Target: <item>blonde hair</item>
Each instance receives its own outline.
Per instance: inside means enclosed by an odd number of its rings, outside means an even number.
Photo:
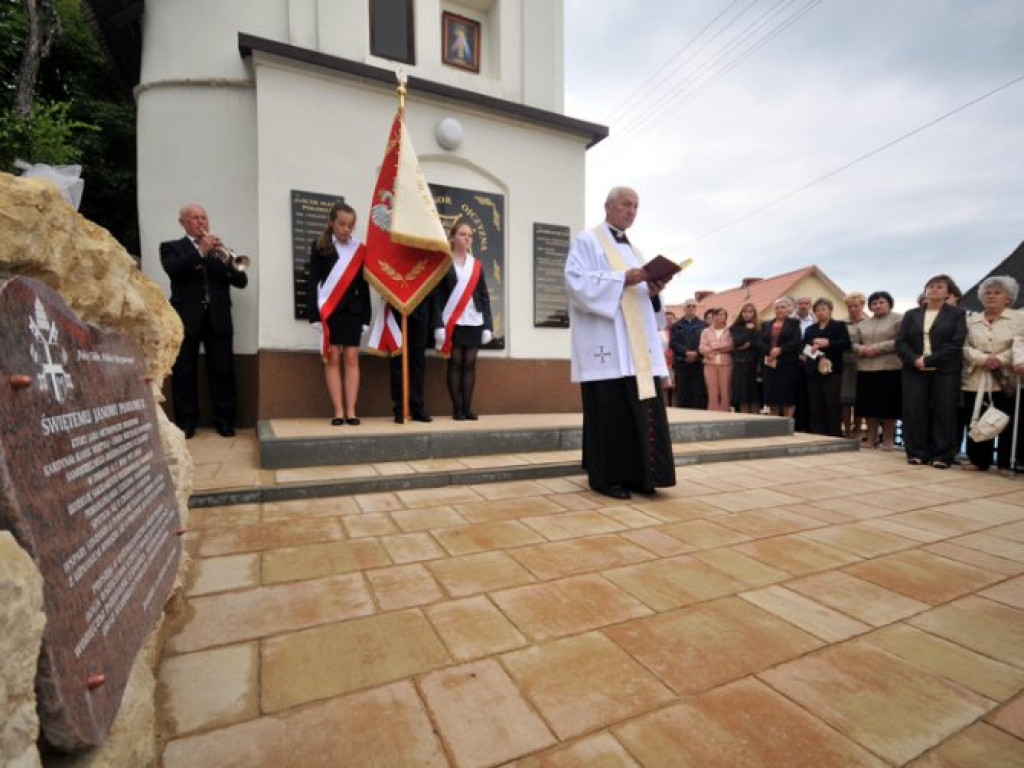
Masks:
[[[855,302],[862,304],[867,303],[867,298],[863,292],[853,292],[846,295],[843,300],[845,305]]]

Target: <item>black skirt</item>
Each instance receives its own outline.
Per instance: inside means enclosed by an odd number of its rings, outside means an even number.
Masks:
[[[340,346],[359,347],[362,334],[362,321],[359,316],[337,309],[327,320],[331,346]]]
[[[775,368],[765,365],[762,368],[764,402],[766,405],[791,406],[796,404],[798,379],[801,374],[800,366],[797,361],[784,361],[780,360]]]
[[[453,346],[470,347],[478,347],[482,346],[482,337],[484,326],[456,325],[452,333],[452,340]]]
[[[882,371],[861,371],[857,373],[855,412],[859,417],[885,419],[900,419],[902,414],[902,374],[900,370],[886,370]]]

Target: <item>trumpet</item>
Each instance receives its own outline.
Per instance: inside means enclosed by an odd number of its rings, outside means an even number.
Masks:
[[[239,255],[222,243],[219,243],[211,247],[207,255],[211,255],[219,259],[225,266],[240,272],[245,272],[251,266],[252,260],[248,255]],[[208,233],[202,232],[200,237],[206,237]]]

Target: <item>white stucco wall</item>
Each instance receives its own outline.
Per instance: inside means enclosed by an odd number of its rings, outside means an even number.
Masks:
[[[238,54],[238,33],[243,32],[389,69],[398,65],[369,55],[368,2],[361,0],[151,0],[146,3],[141,81],[137,90],[139,209],[143,269],[169,293],[169,282],[158,263],[159,242],[183,236],[176,215],[181,204],[198,201],[208,209],[212,230],[236,251],[256,259],[247,290],[233,290],[236,352],[250,355],[261,349],[315,349],[307,323],[293,319],[289,193],[291,189],[344,194],[364,220],[396,103],[393,87],[259,53],[250,62]],[[506,349],[497,356],[567,358],[568,331],[533,328],[532,224],[540,222],[583,227],[585,138],[412,92],[407,103],[407,124],[429,182],[502,193],[506,198]],[[562,0],[420,0],[416,4],[416,65],[404,68],[413,76],[556,112],[562,108]],[[484,49],[479,76],[444,65],[440,59],[442,9],[482,20]],[[464,124],[465,142],[455,153],[440,149],[433,137],[435,123],[450,115]]]
[[[343,195],[358,211],[357,237],[365,238],[367,212],[397,103],[394,89],[378,83],[367,83],[257,53],[256,57],[259,200],[259,348],[315,350],[316,340],[305,321],[294,320],[289,196],[292,189]],[[533,328],[533,265],[532,238],[534,222],[564,224],[578,230],[582,225],[585,139],[491,115],[413,92],[406,100],[406,124],[428,182],[503,194],[506,202],[505,242],[507,347],[503,354],[514,357],[561,358],[568,357],[568,331]],[[456,152],[443,151],[434,138],[434,125],[447,116],[461,121],[466,136]]]

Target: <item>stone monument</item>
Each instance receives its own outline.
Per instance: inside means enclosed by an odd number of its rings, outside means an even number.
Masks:
[[[6,415],[0,427],[0,530],[9,530],[43,575],[43,603],[47,620],[36,687],[43,735],[49,744],[64,751],[80,751],[101,743],[117,711],[137,653],[157,623],[176,577],[181,551],[177,497],[161,445],[158,416],[145,360],[135,343],[121,334],[105,333],[81,322],[53,289],[28,277],[0,277],[0,411]]]

